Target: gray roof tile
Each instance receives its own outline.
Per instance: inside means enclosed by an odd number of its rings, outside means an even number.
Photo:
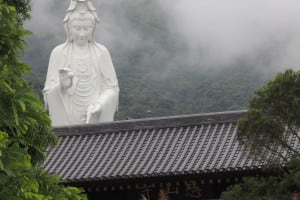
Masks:
[[[245,115],[245,111],[238,111],[236,112],[228,112],[169,117],[135,120],[121,121],[96,125],[65,127],[60,127],[53,129],[59,136],[59,141],[57,147],[49,150],[47,158],[43,165],[44,169],[51,173],[56,173],[60,175],[63,180],[70,181],[105,180],[125,178],[148,177],[166,176],[172,174],[189,174],[222,171],[246,169],[258,168],[262,163],[252,160],[236,139],[236,133],[237,129],[236,120]],[[298,146],[299,141],[294,138],[290,138],[291,142]]]

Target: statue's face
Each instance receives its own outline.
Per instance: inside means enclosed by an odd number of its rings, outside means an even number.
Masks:
[[[93,22],[89,19],[75,19],[71,21],[69,25],[69,30],[72,38],[75,43],[81,46],[87,44],[88,42],[92,37],[94,26]]]

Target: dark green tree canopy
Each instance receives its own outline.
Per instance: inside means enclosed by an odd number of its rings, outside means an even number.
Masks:
[[[14,144],[24,148],[31,156],[32,163],[36,163],[43,160],[43,155],[48,145],[55,145],[55,137],[51,132],[50,120],[44,110],[41,102],[36,97],[29,86],[24,80],[24,74],[31,68],[22,62],[19,57],[20,51],[23,51],[24,42],[23,38],[28,32],[23,29],[15,20],[18,17],[14,7],[3,4],[0,8],[1,19],[0,30],[0,92],[1,96],[0,103],[0,130],[6,132],[11,137],[10,140],[11,145]]]
[[[31,0],[3,0],[3,3],[14,7],[16,11],[17,16],[16,17],[18,22],[22,24],[23,21],[30,18],[31,5],[30,7]]]
[[[262,159],[266,159],[269,164],[269,171],[273,169],[272,176],[254,177],[246,179],[244,183],[234,186],[222,194],[222,199],[227,200],[237,200],[241,199],[248,200],[290,200],[294,196],[299,196],[300,190],[300,157],[299,146],[295,147],[290,141],[292,137],[300,142],[299,132],[300,126],[300,71],[287,70],[283,73],[280,73],[263,87],[255,92],[255,96],[249,100],[249,109],[246,117],[239,121],[238,139],[249,149],[253,156]]]
[[[238,136],[240,140],[244,142],[245,145],[249,147],[253,154],[257,154],[260,156],[264,156],[264,152],[266,153],[270,151],[275,154],[284,158],[278,150],[281,148],[291,153],[299,153],[297,149],[292,147],[289,141],[289,137],[296,137],[299,141],[300,115],[300,71],[287,70],[283,73],[279,73],[275,78],[275,79],[269,82],[263,87],[255,92],[255,96],[249,100],[249,109],[246,118],[239,121],[239,129]]]

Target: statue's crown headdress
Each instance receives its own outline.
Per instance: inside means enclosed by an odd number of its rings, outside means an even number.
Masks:
[[[91,4],[90,0],[71,0],[71,2],[69,8],[67,10],[67,14],[64,20],[64,22],[65,22],[69,21],[70,17],[71,14],[75,12],[80,12],[78,13],[84,14],[85,12],[89,12],[94,16],[95,20],[95,22],[99,22],[99,20],[98,16],[96,12],[96,10],[92,3]]]

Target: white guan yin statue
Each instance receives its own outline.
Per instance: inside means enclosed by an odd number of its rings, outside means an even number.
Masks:
[[[67,41],[53,49],[50,57],[45,86],[43,91],[44,93],[45,106],[49,111],[53,126],[64,126],[78,124],[86,124],[113,121],[114,115],[118,107],[119,91],[118,82],[109,52],[104,46],[97,43],[94,39],[95,30],[99,21],[95,8],[89,0],[72,0],[67,12],[64,22],[67,35]]]

